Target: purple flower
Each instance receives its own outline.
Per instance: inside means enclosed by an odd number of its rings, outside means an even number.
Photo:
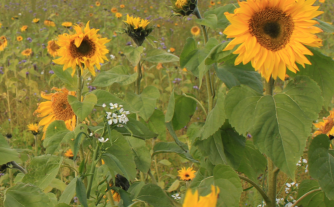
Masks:
[[[43,8],[44,12],[46,12],[48,10],[45,8]]]
[[[128,41],[126,44],[127,46],[132,45],[131,41]]]
[[[55,71],[51,70],[50,69],[49,74],[54,74],[54,72]]]
[[[27,75],[30,73],[27,71],[26,74]]]
[[[26,39],[30,42],[32,42],[32,39],[29,37]]]
[[[199,90],[199,87],[197,86],[193,86],[193,89],[195,89]]]
[[[0,68],[0,74],[4,74],[4,73]]]
[[[25,63],[27,62],[27,60],[23,60],[20,62]]]

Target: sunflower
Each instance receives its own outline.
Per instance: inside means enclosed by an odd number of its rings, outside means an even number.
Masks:
[[[108,41],[111,41],[106,38],[99,38],[97,34],[98,30],[89,28],[89,21],[83,31],[80,26],[74,26],[75,34],[66,34],[59,35],[57,43],[60,47],[58,51],[58,55],[62,57],[58,59],[52,61],[57,64],[64,65],[63,69],[65,70],[70,67],[72,68],[72,76],[74,75],[77,65],[81,68],[81,70],[88,68],[88,69],[94,77],[95,73],[94,64],[100,70],[100,63],[104,63],[103,59],[108,60],[105,55],[109,52],[105,45]],[[84,64],[84,68],[82,67]]]
[[[323,13],[322,11],[317,11],[318,7],[312,6],[315,0],[302,0],[298,1],[292,0],[248,0],[245,2],[239,2],[240,8],[235,9],[233,14],[226,12],[225,14],[227,18],[231,23],[224,31],[228,38],[234,38],[227,46],[224,50],[232,50],[236,45],[240,46],[232,53],[239,54],[235,61],[235,66],[241,63],[245,64],[251,61],[252,66],[268,81],[272,75],[275,80],[278,76],[283,81],[286,73],[286,68],[295,73],[299,70],[296,64],[296,62],[305,67],[305,64],[312,64],[304,55],[313,55],[311,51],[303,45],[318,47],[322,46],[322,40],[314,34],[322,32],[322,30],[314,25],[318,23],[314,18]]]
[[[14,20],[18,19],[18,18],[17,14],[16,16],[14,16],[10,19]]]
[[[127,14],[127,20],[123,22],[126,24],[127,28],[125,29],[125,33],[127,33],[135,42],[138,46],[141,46],[146,37],[152,32],[153,28],[146,27],[151,23],[149,21],[145,19],[141,19],[140,17],[134,17]]]
[[[191,179],[195,178],[195,175],[196,171],[194,171],[192,167],[187,168],[187,170],[184,166],[182,169],[178,171],[178,176],[179,176],[181,180],[188,181],[193,180]]]
[[[16,39],[18,40],[16,41],[22,41],[23,39],[23,37],[22,36],[18,36]]]
[[[210,5],[213,6],[215,5],[215,2],[214,1],[210,1]]]
[[[100,2],[98,1],[96,1],[95,4],[98,8],[100,6]]]
[[[72,22],[63,22],[62,25],[63,27],[68,28],[69,28],[73,25]]]
[[[0,36],[0,51],[3,51],[5,47],[6,49],[8,42],[5,36]]]
[[[90,13],[89,16],[92,17],[93,15],[93,13]]]
[[[117,13],[118,12],[117,8],[113,7],[111,10],[112,13]]]
[[[29,48],[24,50],[20,53],[23,55],[28,57],[29,56],[32,54],[32,49]]]
[[[72,131],[74,130],[76,121],[76,117],[68,101],[68,95],[72,95],[75,96],[75,92],[71,91],[69,91],[65,88],[61,89],[54,87],[50,90],[54,90],[57,92],[53,93],[47,94],[44,92],[41,93],[41,97],[48,100],[39,104],[37,109],[35,110],[34,114],[37,114],[38,117],[45,117],[39,122],[39,126],[44,126],[43,128],[43,132],[44,132],[42,140],[45,138],[45,133],[49,124],[50,124],[55,120],[62,120],[64,121],[67,128],[68,129]]]
[[[198,36],[200,33],[200,28],[197,26],[195,26],[191,28],[191,34],[195,35],[193,36]]]
[[[191,189],[188,189],[183,203],[182,207],[212,207],[216,206],[218,198],[218,194],[220,193],[220,189],[219,188],[212,185],[211,186],[211,193],[206,196],[198,196],[198,190],[196,190],[194,194],[193,194]]]
[[[187,4],[187,0],[178,0],[175,2],[175,6],[180,9],[181,9]]]
[[[58,56],[58,51],[60,48],[56,41],[55,40],[52,40],[48,41],[48,43],[47,50],[50,55],[54,57],[57,56]]]
[[[27,126],[29,131],[31,131],[33,135],[37,135],[39,132],[39,126],[36,124],[30,124],[28,125]]]
[[[122,4],[121,3],[120,8],[125,8],[125,6],[126,5]]]
[[[2,27],[2,23],[0,21],[0,29]]]
[[[51,20],[45,20],[44,23],[45,26],[51,27],[55,27],[56,26],[54,22]]]
[[[35,23],[39,23],[40,19],[38,18],[34,18],[32,22]]]
[[[122,14],[117,12],[116,15],[115,13],[116,18],[121,18],[122,16]]]
[[[23,32],[27,30],[28,26],[27,25],[23,25],[25,26],[22,26],[20,30]]]
[[[175,52],[175,48],[172,47],[169,49],[171,53]]]
[[[74,156],[73,151],[70,149],[69,148],[66,152],[65,154],[64,152],[64,156],[71,158]]]
[[[324,117],[322,122],[312,124],[318,129],[313,133],[313,137],[315,137],[320,134],[326,134],[328,136],[333,136],[334,134],[334,110],[332,110],[331,109],[330,114],[328,117]]]

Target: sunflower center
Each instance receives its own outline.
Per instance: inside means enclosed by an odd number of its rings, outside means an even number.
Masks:
[[[190,177],[189,174],[185,174],[185,177]]]
[[[80,58],[85,57],[89,58],[93,56],[95,54],[96,48],[96,47],[93,41],[91,40],[86,36],[85,36],[81,43],[79,47],[76,47],[75,43],[74,45],[74,41],[71,42],[70,47],[70,51],[73,57],[76,58]]]
[[[60,92],[59,92],[52,96],[52,104],[51,106],[55,116],[57,120],[61,120],[65,121],[71,119],[75,115],[67,99],[68,93]]]
[[[258,43],[262,46],[269,50],[273,51],[277,51],[285,47],[285,46],[289,41],[294,29],[294,24],[292,18],[280,9],[273,7],[267,7],[263,9],[253,14],[253,15],[249,22],[249,30],[251,34],[256,37]]]

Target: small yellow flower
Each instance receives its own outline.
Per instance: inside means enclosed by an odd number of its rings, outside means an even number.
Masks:
[[[25,49],[25,50],[21,52],[21,54],[27,57],[31,55],[32,53],[32,49],[28,48],[29,49]]]
[[[6,49],[8,42],[6,37],[5,36],[1,36],[0,39],[0,51],[3,51],[5,47]]]
[[[163,68],[162,63],[158,63],[156,67],[156,69],[160,70],[161,69]]]
[[[73,151],[70,149],[68,149],[64,155],[65,156],[71,158],[74,156]]]
[[[34,134],[32,135],[37,135],[39,132],[39,126],[36,124],[31,124],[27,125],[29,131],[30,131]]]
[[[92,17],[93,15],[93,13],[90,13],[89,16]]]
[[[215,4],[215,2],[214,1],[210,1],[210,5],[214,6]]]
[[[187,72],[187,69],[185,68],[181,69],[185,72]]]
[[[194,171],[192,167],[188,167],[187,170],[184,166],[182,169],[178,171],[178,176],[179,176],[181,180],[188,181],[193,180],[191,179],[195,178],[195,175],[196,171]]]
[[[21,31],[23,32],[27,30],[28,26],[26,25],[25,25],[21,27]]]
[[[125,6],[126,5],[122,4],[121,3],[120,8],[125,8]]]
[[[63,27],[68,28],[69,28],[73,25],[72,22],[63,22],[62,25]]]
[[[16,41],[22,41],[23,39],[23,37],[22,36],[18,36],[16,39],[18,40]]]
[[[100,2],[98,1],[96,1],[95,4],[98,8],[100,6]]]
[[[51,27],[55,27],[56,26],[54,22],[51,20],[45,20],[44,23],[45,26]]]
[[[34,18],[32,22],[35,23],[39,23],[40,19],[38,18]]]
[[[115,13],[116,18],[121,18],[122,16],[122,14],[117,12],[116,15]]]
[[[113,7],[111,10],[112,13],[117,13],[118,12],[117,8]]]
[[[183,6],[187,4],[187,0],[177,0],[175,4],[176,7],[182,9]]]
[[[171,53],[175,52],[175,48],[172,47],[169,49]]]
[[[198,36],[200,33],[200,28],[197,26],[195,26],[191,28],[191,32],[194,36]]]

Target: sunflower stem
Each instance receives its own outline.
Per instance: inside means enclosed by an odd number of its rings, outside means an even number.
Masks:
[[[91,165],[90,171],[89,175],[90,174],[88,181],[87,192],[87,199],[91,198],[90,197],[90,194],[93,181],[95,172],[96,162],[98,155],[100,144],[100,142],[98,142],[95,149],[94,149],[93,153],[93,157]]]
[[[309,195],[315,192],[320,191],[321,191],[321,188],[317,188],[319,189],[315,189],[310,191],[306,193],[297,200],[291,207],[295,207],[299,202]]]
[[[239,178],[249,183],[257,189],[257,190],[261,195],[267,204],[268,205],[270,205],[268,204],[272,202],[271,201],[267,195],[262,189],[261,187],[251,180],[249,178],[242,176],[239,175]]]
[[[267,165],[268,173],[268,191],[267,193],[270,200],[270,203],[267,203],[267,206],[270,207],[275,207],[276,196],[276,192],[277,176],[279,171],[277,167],[275,170],[275,167],[272,161],[269,157],[267,157],[267,161],[268,167]],[[266,80],[265,87],[265,95],[269,95],[272,96],[273,94],[274,83],[274,79],[270,78],[268,82]]]
[[[213,106],[214,93],[211,80],[210,71],[209,69],[206,73],[205,78],[206,85],[207,89],[208,103],[208,113],[212,110]],[[204,46],[208,41],[208,35],[206,27],[203,25],[201,25],[203,31],[204,41]],[[196,7],[195,11],[194,9],[194,14],[198,19],[202,19],[199,9]]]
[[[37,135],[34,135],[35,143],[35,156],[39,155],[38,154],[38,142]]]
[[[141,65],[140,60],[137,65],[137,70],[138,76],[136,82],[136,94],[139,95],[140,93],[140,84],[142,77]],[[139,120],[139,114],[136,114],[136,118],[138,122]]]

